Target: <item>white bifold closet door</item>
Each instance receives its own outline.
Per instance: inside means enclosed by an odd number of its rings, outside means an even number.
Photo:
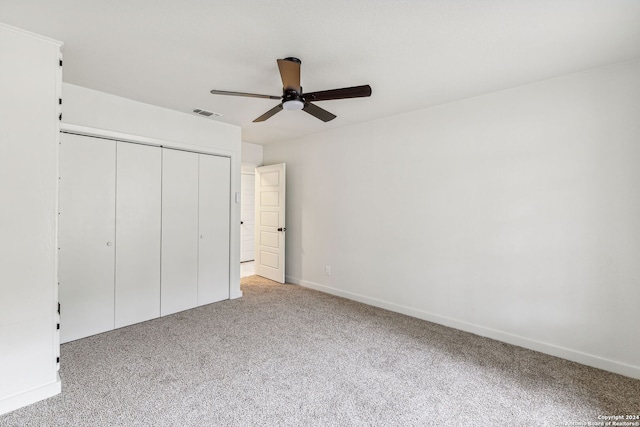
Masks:
[[[199,232],[200,236],[198,256],[198,306],[228,299],[230,295],[229,287],[230,189],[230,158],[199,154]]]
[[[229,298],[230,158],[167,149],[163,149],[162,226],[162,249],[161,316]]]
[[[66,342],[229,298],[230,158],[83,136],[63,134],[60,152],[60,267],[61,341]]]
[[[199,210],[199,155],[195,153],[168,149],[163,149],[162,202],[162,259],[161,282],[161,316],[167,315],[192,308],[197,306],[198,282],[198,238],[199,226],[198,222]]]
[[[162,148],[129,143],[117,142],[117,158],[116,235],[115,291],[115,327],[117,328],[159,317],[160,313],[161,212],[162,156]]]
[[[62,134],[60,147],[59,228],[59,299],[61,303],[61,342],[66,342],[113,329],[114,325],[115,202],[116,180],[116,143],[112,141],[67,134]]]

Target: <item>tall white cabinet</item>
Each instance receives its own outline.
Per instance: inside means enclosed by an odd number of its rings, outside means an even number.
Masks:
[[[61,146],[60,217],[60,274],[61,328],[62,343],[69,341],[229,298],[230,159],[225,157],[64,133]]]
[[[57,300],[57,161],[59,128],[61,72],[61,43],[30,33],[0,24],[0,56],[3,60],[0,75],[0,198],[0,234],[2,238],[0,249],[0,414],[4,413],[56,394],[61,390],[58,368],[59,350]]]

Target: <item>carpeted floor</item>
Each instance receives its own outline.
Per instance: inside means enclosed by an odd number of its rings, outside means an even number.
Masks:
[[[293,285],[282,285],[254,276],[242,280],[243,298],[217,303],[65,344],[61,347],[62,394],[0,417],[0,426],[510,426],[542,426],[585,425],[599,421],[599,416],[640,414],[640,380],[634,380],[528,350]]]

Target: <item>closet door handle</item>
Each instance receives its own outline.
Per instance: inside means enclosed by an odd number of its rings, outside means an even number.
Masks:
[[[112,242],[109,241],[105,244],[108,246],[112,246]]]

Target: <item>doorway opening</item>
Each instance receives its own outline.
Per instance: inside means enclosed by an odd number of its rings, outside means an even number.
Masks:
[[[254,261],[244,261],[246,262],[241,262],[240,267],[240,278],[251,276],[255,274],[255,265]]]
[[[285,283],[285,223],[286,165],[282,163],[250,169],[243,164],[241,176],[241,263],[255,261],[251,267],[247,266],[244,271],[251,271],[255,274],[281,283]]]
[[[255,256],[255,235],[255,165],[249,165],[243,164],[241,172],[241,234],[240,277],[246,277],[255,274],[254,260]]]

